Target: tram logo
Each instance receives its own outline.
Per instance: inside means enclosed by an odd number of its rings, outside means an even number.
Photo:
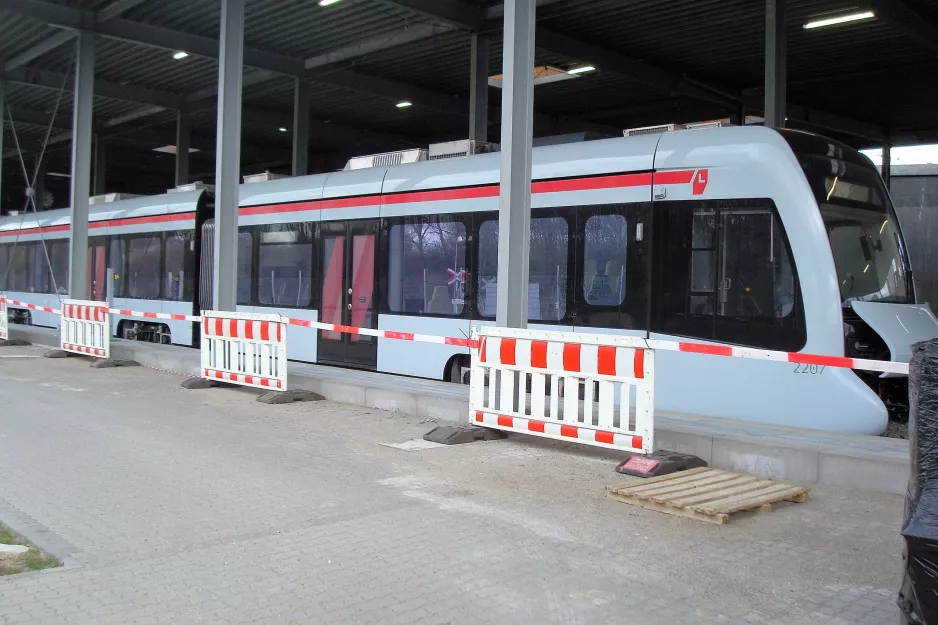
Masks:
[[[700,169],[695,171],[692,181],[692,191],[693,195],[702,195],[705,191],[709,181],[709,169]]]

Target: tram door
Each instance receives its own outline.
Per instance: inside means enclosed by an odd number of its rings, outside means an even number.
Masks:
[[[106,245],[103,239],[90,242],[88,253],[87,276],[88,283],[87,292],[91,300],[96,301],[104,301],[107,295],[106,291],[107,281],[106,277],[107,263]]]
[[[323,322],[360,328],[377,328],[376,289],[376,273],[375,268],[378,221],[357,221],[353,222],[323,222],[321,226],[322,279],[321,290],[321,318]],[[319,336],[317,361],[374,370],[377,365],[377,337],[322,330]]]

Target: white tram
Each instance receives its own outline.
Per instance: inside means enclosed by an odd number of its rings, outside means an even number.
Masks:
[[[528,317],[532,328],[712,342],[770,349],[908,361],[911,343],[938,336],[938,323],[926,304],[916,304],[911,272],[898,223],[881,179],[869,160],[848,146],[808,133],[735,126],[541,147],[534,150]],[[239,196],[238,309],[354,326],[450,336],[469,336],[471,326],[494,324],[497,268],[499,154],[488,154],[386,167],[376,167],[242,185]],[[877,435],[887,425],[887,403],[901,400],[903,379],[860,375],[847,370],[662,351],[658,356],[656,401],[659,410]],[[214,204],[210,194],[195,191],[92,206],[90,221],[89,284],[93,297],[103,299],[107,267],[114,270],[113,301],[121,309],[192,314],[210,306]],[[466,348],[383,339],[290,327],[290,355],[299,360],[453,381],[461,380],[469,359]],[[55,306],[67,280],[68,210],[0,218],[0,288],[16,299]],[[186,322],[147,323],[114,317],[116,336],[187,345],[198,341],[197,328]],[[14,309],[13,320],[56,326],[55,316]],[[52,263],[51,274],[43,258],[43,237]]]

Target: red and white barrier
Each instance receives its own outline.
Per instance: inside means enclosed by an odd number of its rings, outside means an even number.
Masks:
[[[479,340],[479,349],[473,350],[471,362],[470,413],[473,424],[533,435],[644,454],[654,452],[654,351],[642,345],[635,345],[626,337],[587,335],[502,328],[484,328],[473,331],[473,338]]]
[[[8,317],[6,301],[4,294],[0,293],[0,340],[8,340]]]
[[[62,304],[60,330],[60,349],[67,352],[104,358],[110,358],[110,325],[109,314],[107,306],[101,302],[78,300],[64,300]]]
[[[280,391],[287,391],[287,359],[286,324],[279,315],[270,315],[208,311],[203,311],[201,317],[201,377],[210,380],[217,380],[235,384]]]

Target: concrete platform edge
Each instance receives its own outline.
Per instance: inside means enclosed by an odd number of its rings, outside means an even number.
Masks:
[[[658,448],[697,455],[714,467],[741,471],[808,484],[822,484],[897,494],[905,494],[909,475],[908,447],[904,441],[882,441],[876,450],[850,448],[857,436],[822,433],[813,441],[811,431],[791,429],[792,439],[778,434],[779,428],[765,428],[766,434],[760,433],[760,424],[746,424],[746,433],[725,432],[725,424],[708,431],[707,420],[698,418],[690,425],[683,425],[665,416],[656,431]],[[465,387],[414,379],[412,385],[402,385],[400,376],[347,370],[300,363],[290,363],[290,384],[322,394],[326,399],[457,423],[468,423],[467,392]],[[112,358],[135,360],[143,366],[193,377],[199,373],[199,351],[189,348],[122,341],[113,339]],[[25,326],[10,326],[11,338],[26,339],[37,345],[57,345],[57,334],[54,329]]]

